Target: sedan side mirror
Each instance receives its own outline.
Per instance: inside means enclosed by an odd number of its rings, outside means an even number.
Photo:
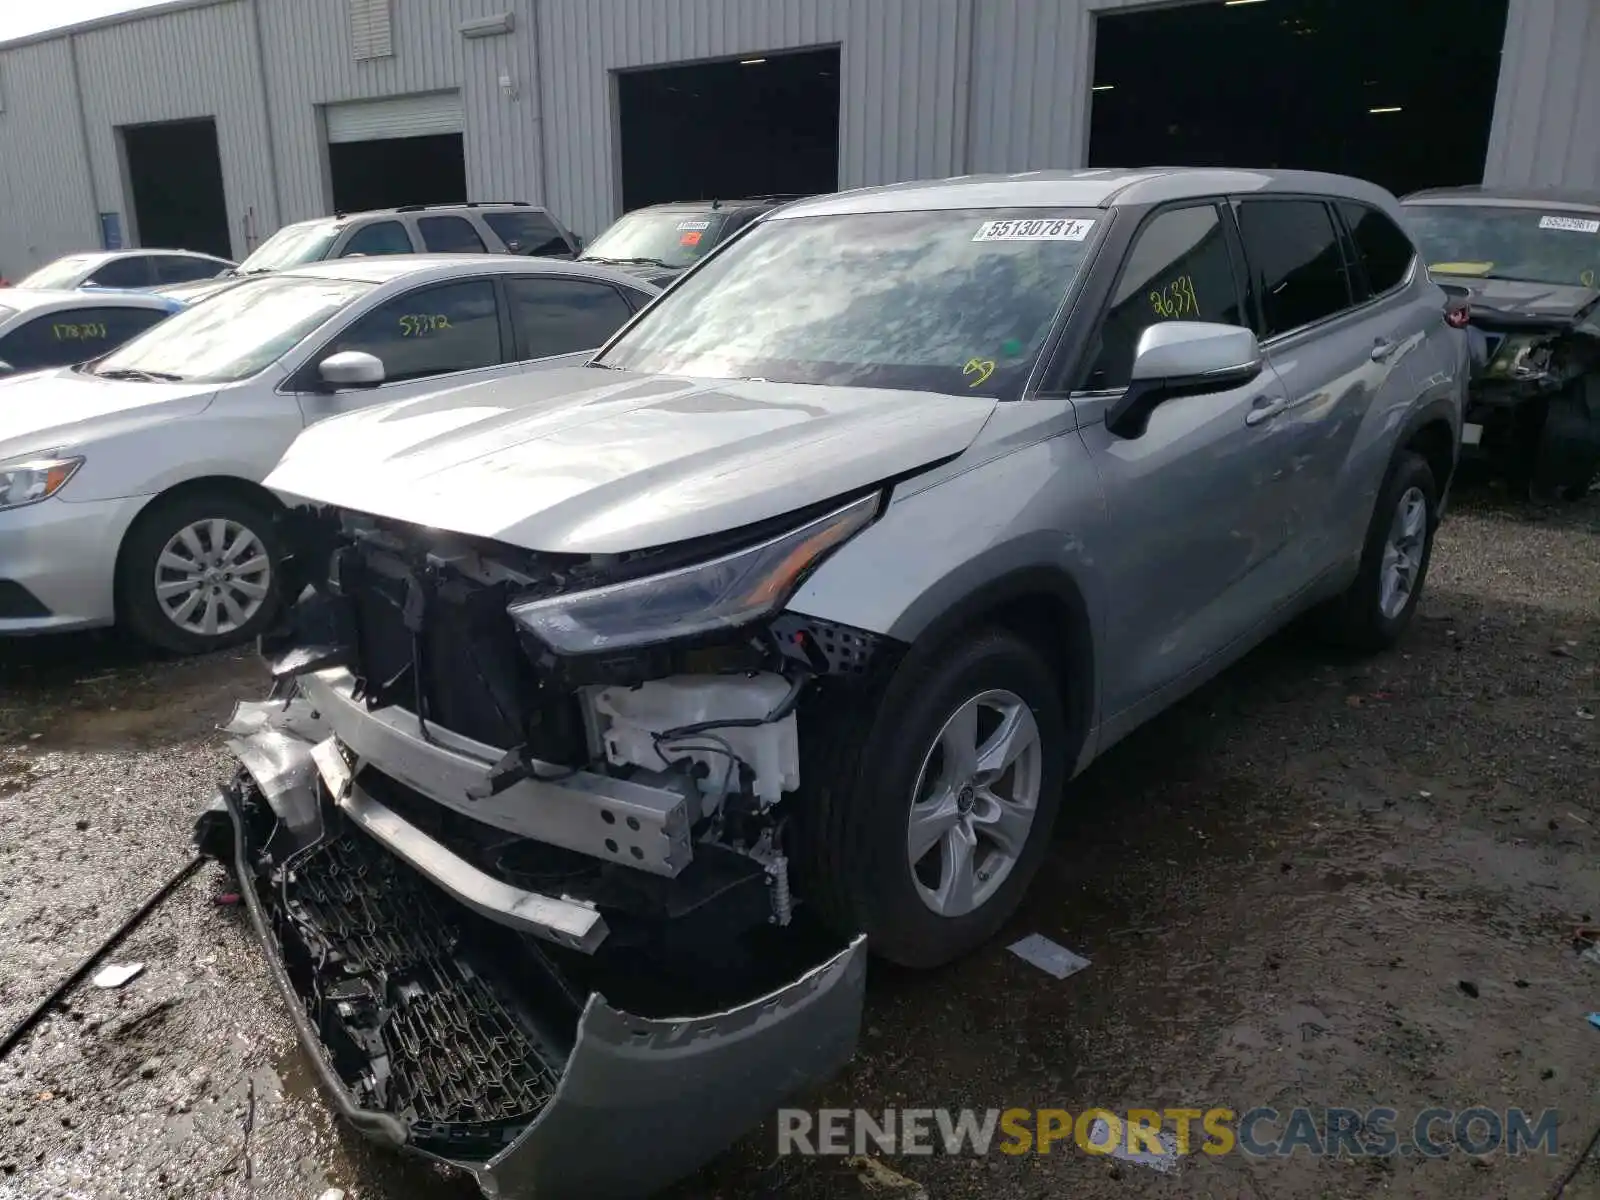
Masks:
[[[1137,344],[1128,388],[1107,414],[1106,425],[1116,435],[1132,439],[1143,435],[1150,415],[1160,403],[1182,396],[1212,393],[1248,384],[1263,372],[1263,360],[1255,334],[1248,328],[1217,323],[1176,321],[1151,325],[1144,330]]]
[[[324,383],[335,389],[346,388],[366,388],[377,387],[386,381],[386,370],[382,361],[372,354],[359,351],[344,351],[336,353],[321,361],[317,372]]]

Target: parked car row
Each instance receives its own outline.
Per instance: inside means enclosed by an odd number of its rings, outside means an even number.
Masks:
[[[342,1112],[373,1138],[466,1167],[495,1195],[640,1195],[683,1175],[854,1050],[868,954],[927,969],[974,950],[1012,914],[1042,860],[1066,781],[1134,728],[1300,616],[1359,651],[1392,645],[1413,618],[1457,462],[1471,365],[1466,302],[1434,282],[1391,195],[1359,180],[1296,172],[1155,169],[990,176],[867,189],[773,205],[695,262],[592,353],[484,382],[450,382],[307,425],[263,480],[282,507],[287,608],[262,634],[276,688],[230,725],[241,766],[196,828],[200,845],[232,866],[310,1057]],[[229,514],[196,505],[126,578],[193,614],[230,580]],[[588,253],[651,269],[713,237],[715,209],[657,209],[598,239]],[[277,370],[350,380],[373,368],[321,338]],[[437,1054],[454,1064],[447,1091],[435,1085]],[[196,321],[231,289],[172,321]]]
[[[154,645],[189,653],[255,635],[275,612],[279,591],[276,574],[283,547],[275,529],[278,504],[259,484],[298,432],[322,417],[439,388],[443,382],[496,378],[600,345],[655,294],[656,288],[620,271],[571,262],[479,255],[342,260],[240,279],[83,366],[15,375],[0,382],[0,634],[94,627],[119,622]],[[0,348],[19,337],[51,347],[50,330],[108,339],[125,313],[158,318],[177,303],[161,296],[94,296],[94,305],[121,304],[121,309],[65,309],[62,304],[90,302],[86,293],[28,294],[51,310],[8,335],[0,322]]]

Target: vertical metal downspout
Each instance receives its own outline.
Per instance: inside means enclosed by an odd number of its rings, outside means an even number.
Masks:
[[[961,0],[957,12],[957,46],[955,87],[957,102],[954,133],[953,166],[957,174],[971,174],[973,169],[970,150],[971,128],[974,120],[975,90],[974,80],[976,44],[975,21],[975,0]]]
[[[541,26],[543,5],[537,0],[529,0],[531,15],[531,31],[534,72],[535,76],[532,91],[536,108],[535,117],[536,157],[540,176],[538,194],[530,199],[554,211],[549,192],[550,178],[548,164],[547,130],[544,118],[543,93],[542,87],[545,68],[542,52],[542,39]]]
[[[78,58],[77,37],[70,33],[67,37],[69,52],[69,63],[71,79],[77,113],[81,149],[91,190],[91,215],[90,220],[96,243],[102,242],[103,232],[99,225],[102,200],[94,165]],[[133,222],[124,220],[124,232],[132,232]],[[131,197],[124,197],[124,210],[131,206]]]
[[[265,133],[266,164],[271,180],[271,193],[274,206],[272,225],[273,232],[285,223],[281,187],[277,166],[275,141],[266,71],[266,62],[259,7],[262,0],[247,0],[250,7],[261,112]]]

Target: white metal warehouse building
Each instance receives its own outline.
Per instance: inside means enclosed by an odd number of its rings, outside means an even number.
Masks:
[[[113,244],[183,244],[240,258],[281,224],[346,208],[452,199],[542,201],[574,230],[591,237],[627,206],[659,199],[820,190],[961,173],[1152,162],[1220,162],[1347,169],[1395,187],[1482,181],[1600,188],[1600,0],[1201,0],[1153,5],[1132,0],[183,0],[0,46],[0,274],[13,278],[62,253]]]

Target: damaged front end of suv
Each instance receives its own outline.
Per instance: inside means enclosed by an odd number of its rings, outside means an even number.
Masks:
[[[642,1196],[694,1170],[796,1092],[835,1073],[855,1050],[866,974],[865,938],[832,934],[795,903],[785,850],[787,807],[802,770],[800,726],[807,712],[869,687],[898,659],[896,643],[782,610],[794,585],[831,550],[875,519],[883,498],[871,489],[775,521],[659,550],[609,555],[555,555],[313,503],[292,513],[297,558],[312,579],[263,649],[276,681],[268,700],[240,706],[227,730],[241,766],[196,827],[201,847],[231,865],[299,1031],[345,1118],[374,1139],[470,1170],[490,1196]]]
[[[1540,497],[1577,498],[1586,493],[1600,470],[1600,292],[1590,291],[1566,311],[1543,311],[1524,305],[1500,305],[1492,293],[1474,296],[1470,313],[1477,363],[1465,418],[1484,451],[1506,477]]]

